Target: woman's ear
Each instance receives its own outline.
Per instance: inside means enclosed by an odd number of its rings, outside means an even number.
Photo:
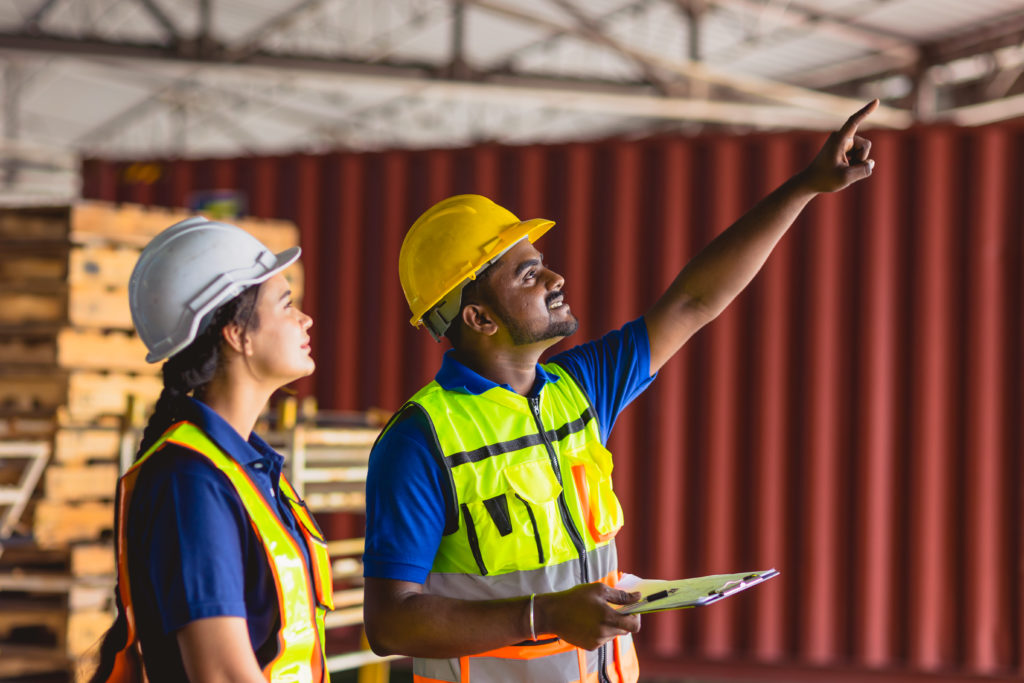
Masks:
[[[486,336],[490,336],[494,334],[498,331],[498,326],[489,312],[486,307],[480,304],[467,304],[462,310],[460,314],[463,323],[465,327],[479,334]]]
[[[233,322],[228,322],[222,329],[221,335],[226,344],[237,353],[242,354],[248,354],[248,337],[244,329],[240,324]]]

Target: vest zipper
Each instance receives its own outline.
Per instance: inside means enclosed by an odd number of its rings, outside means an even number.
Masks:
[[[563,523],[579,556],[582,582],[586,583],[590,581],[586,549],[583,539],[572,518],[567,504],[563,487],[558,499],[559,508]],[[554,448],[547,436],[545,427],[541,417],[540,396],[527,398],[541,437],[549,455],[550,462],[558,482],[562,486],[562,479],[560,467]],[[598,647],[598,666],[599,682],[604,683],[609,683],[606,671],[606,658],[605,645]]]
[[[558,498],[559,510],[563,523],[578,554],[581,572],[582,582],[586,583],[590,581],[586,550],[585,545],[580,534],[573,521],[567,504],[563,488]],[[540,396],[528,398],[534,418],[539,430],[540,435],[549,455],[549,460],[559,485],[563,482],[559,463],[554,449],[547,436],[545,427],[542,421],[540,410]]]

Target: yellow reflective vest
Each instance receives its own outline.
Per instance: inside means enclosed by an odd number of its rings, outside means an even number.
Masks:
[[[623,524],[622,508],[612,489],[612,455],[602,444],[594,408],[571,375],[555,363],[542,367],[558,379],[545,384],[537,396],[526,398],[499,386],[477,395],[447,390],[434,381],[413,396],[400,413],[417,409],[426,414],[450,489],[446,494],[449,521],[423,590],[429,593],[472,600],[496,599],[565,590],[581,583],[600,581],[614,586],[619,578],[614,537]],[[638,680],[638,668],[631,636],[622,636],[590,653],[550,635],[539,635],[537,640],[457,659],[416,659],[413,666],[416,682],[525,681],[593,681],[597,683]]]
[[[198,427],[190,422],[179,422],[168,429],[161,437],[120,479],[117,494],[118,517],[117,532],[118,592],[127,622],[126,646],[118,654],[108,682],[141,681],[141,646],[137,639],[128,568],[127,539],[127,516],[136,479],[144,464],[168,442],[188,448],[204,456],[219,470],[225,474],[239,496],[260,539],[276,583],[281,622],[278,633],[278,649],[275,658],[263,668],[264,679],[277,683],[317,683],[328,680],[324,644],[325,613],[333,608],[331,571],[326,542],[306,507],[283,475],[280,481],[281,489],[297,519],[314,565],[311,572],[303,552],[241,465],[227,454]]]

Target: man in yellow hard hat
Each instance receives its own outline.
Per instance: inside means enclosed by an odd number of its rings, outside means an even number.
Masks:
[[[544,681],[637,681],[639,671],[631,636],[640,629],[640,617],[615,610],[639,597],[615,587],[619,577],[614,537],[624,521],[611,482],[612,458],[604,445],[618,413],[651,383],[656,372],[696,331],[715,318],[752,279],[804,206],[818,193],[837,191],[871,174],[870,143],[855,135],[859,125],[878,105],[872,101],[832,134],[812,163],[777,189],[699,252],[645,315],[602,337],[538,363],[543,351],[575,331],[578,324],[564,295],[562,277],[548,268],[533,242],[554,225],[547,219],[520,220],[508,210],[477,194],[449,197],[427,210],[408,231],[399,257],[400,278],[416,325],[424,325],[436,339],[446,336],[452,343],[434,380],[410,399],[389,423],[371,453],[367,490],[367,532],[364,558],[366,630],[374,651],[414,656],[414,679],[421,682]]]

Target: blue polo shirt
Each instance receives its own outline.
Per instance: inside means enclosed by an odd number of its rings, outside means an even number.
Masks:
[[[371,451],[366,490],[366,542],[364,556],[364,576],[424,583],[432,565],[445,528],[445,502],[439,458],[434,454],[430,430],[421,411],[410,411],[383,435]],[[602,440],[606,442],[619,413],[651,383],[649,338],[643,318],[639,318],[597,340],[574,347],[552,357],[547,363],[556,363],[573,377],[590,399],[596,412]],[[499,386],[457,361],[450,350],[445,355],[435,379],[444,389],[476,395]],[[546,383],[560,380],[538,365],[536,381],[530,395],[536,395]],[[509,385],[499,385],[506,390],[513,391]]]
[[[187,681],[175,633],[190,622],[207,617],[236,616],[246,618],[251,642],[261,668],[272,660],[277,647],[278,597],[273,575],[261,543],[242,502],[228,478],[201,455],[181,446],[167,444],[141,467],[132,496],[127,523],[127,545],[133,604],[150,681]],[[189,398],[187,415],[178,416],[196,424],[248,473],[301,548],[308,552],[298,523],[283,496],[279,484],[284,458],[253,433],[246,442],[222,417],[200,401]]]

